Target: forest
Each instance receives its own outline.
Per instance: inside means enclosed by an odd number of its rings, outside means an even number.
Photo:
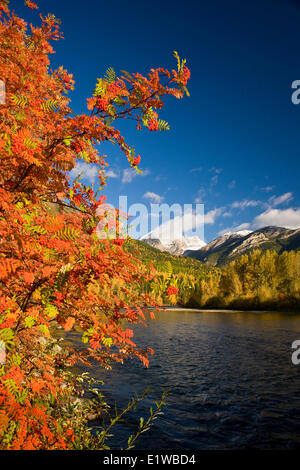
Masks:
[[[168,256],[171,259],[157,261],[154,257],[154,264],[158,272],[156,280],[148,284],[148,290],[155,294],[156,299],[161,305],[170,303],[170,298],[166,293],[167,286],[175,286],[178,290],[177,295],[171,297],[171,302],[180,306],[198,308],[219,308],[300,311],[300,251],[286,251],[279,255],[276,251],[255,249],[251,252],[243,255],[223,267],[217,268],[209,267],[193,260],[188,270],[189,258]],[[182,270],[178,272],[180,262],[184,264]],[[197,263],[201,264],[197,270]]]

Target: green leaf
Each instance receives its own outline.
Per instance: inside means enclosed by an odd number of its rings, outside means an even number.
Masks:
[[[11,98],[11,99],[15,105],[20,107],[23,108],[25,107],[28,102],[28,98],[26,96],[20,95],[13,95]]]
[[[41,108],[46,112],[52,112],[57,110],[59,106],[58,101],[50,99],[41,104]]]
[[[109,337],[105,338],[102,338],[102,342],[105,346],[109,348],[113,343],[113,339]]]
[[[12,329],[10,328],[5,328],[0,330],[0,340],[4,341],[6,343],[11,343],[13,338],[14,338],[14,333]]]
[[[105,92],[107,87],[107,83],[101,78],[97,79],[96,87],[93,94],[95,96],[102,96]]]
[[[160,131],[165,131],[170,130],[170,127],[168,123],[163,120],[159,119],[161,120],[158,120],[158,126]]]
[[[109,83],[113,83],[115,81],[116,75],[116,74],[113,68],[111,67],[109,67],[106,72],[106,75],[104,76],[104,80]]]
[[[36,322],[35,318],[34,318],[31,316],[27,316],[24,321],[24,324],[26,328],[31,328]]]
[[[70,136],[67,137],[63,139],[63,143],[68,146],[70,146],[72,141],[72,137]]]
[[[45,310],[49,318],[52,319],[56,317],[58,313],[57,309],[54,305],[50,304],[47,304]]]

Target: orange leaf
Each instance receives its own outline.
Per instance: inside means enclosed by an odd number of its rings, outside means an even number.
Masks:
[[[71,330],[75,322],[75,318],[73,317],[69,317],[66,321],[64,325],[65,332],[66,331],[67,331]]]
[[[24,272],[23,275],[24,281],[29,284],[31,284],[33,282],[34,278],[34,274],[31,272]]]

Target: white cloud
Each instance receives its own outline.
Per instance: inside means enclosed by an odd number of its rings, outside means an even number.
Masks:
[[[208,170],[211,172],[216,172],[214,173],[219,174],[224,170],[221,168],[217,168],[213,167]]]
[[[204,240],[204,228],[205,224],[214,224],[217,217],[218,217],[222,214],[223,208],[217,208],[206,213],[204,216],[200,214],[194,214],[192,210],[181,212],[181,209],[179,205],[179,212],[177,216],[175,212],[174,218],[168,220],[152,229],[151,234],[151,238],[158,238],[162,240],[173,240],[180,239],[184,233],[186,235],[193,235],[197,234],[201,240]]]
[[[122,183],[130,183],[135,177],[139,175],[139,173],[137,172],[135,168],[128,168],[124,170],[123,169]],[[143,176],[147,176],[150,172],[149,170],[143,170],[143,171],[140,175]]]
[[[213,167],[209,169],[209,172],[216,173],[210,179],[209,192],[212,192],[214,187],[218,184],[219,180],[219,176],[223,170],[221,168],[217,168]]]
[[[190,173],[194,173],[202,171],[202,167],[196,167],[198,168],[193,168],[189,170]]]
[[[149,191],[142,196],[145,198],[149,199],[154,202],[157,203],[161,203],[164,198],[161,196],[153,192]]]
[[[221,230],[219,233],[220,236],[226,234],[226,233],[237,232],[245,230],[249,230],[250,228],[250,223],[243,223],[237,226],[232,227]]]
[[[85,163],[87,162],[78,161],[75,167],[71,170],[69,174],[71,178],[75,178],[80,174],[82,174],[82,177],[92,181],[98,176],[99,169],[96,165]]]
[[[208,212],[204,215],[204,223],[207,224],[212,224],[214,223],[216,218],[220,216],[222,214],[223,208],[217,208]]]
[[[206,197],[206,192],[204,188],[200,188],[202,189],[199,189],[197,193],[197,197],[195,199],[195,203],[198,204],[203,203],[204,201],[205,195]]]
[[[131,168],[129,168],[124,170],[123,169],[122,183],[130,183],[133,179],[133,178],[137,176],[138,173],[137,173],[135,169]]]
[[[118,178],[120,176],[119,173],[118,173],[114,170],[111,169],[111,170],[106,171],[105,176],[112,178]]]
[[[169,241],[181,239],[183,235],[188,236],[198,235],[201,240],[204,240],[204,217],[202,212],[195,212],[192,208],[188,209],[182,207],[178,204],[173,204],[171,207],[166,204],[162,204],[160,208],[160,214],[165,221],[162,224],[156,223],[152,226],[153,220],[151,222],[151,232],[147,233],[144,237],[151,235],[151,238],[158,238],[161,240]],[[151,214],[151,220],[153,216],[159,223],[159,214],[156,212]],[[173,218],[170,218],[172,214]]]
[[[217,174],[211,178],[211,186],[213,186],[217,185],[218,181],[218,174]]]
[[[287,192],[280,196],[276,197],[277,196],[273,196],[269,199],[269,203],[273,206],[276,206],[281,204],[284,203],[290,202],[293,198],[293,194],[291,192]]]
[[[228,188],[231,189],[232,189],[236,186],[236,182],[237,181],[233,180],[228,184]]]
[[[261,191],[268,193],[271,192],[274,188],[274,186],[268,186],[260,188],[260,192]]]
[[[157,182],[161,181],[162,180],[166,180],[167,178],[166,176],[162,175],[159,175],[155,176],[154,180]]]
[[[300,228],[300,209],[294,209],[291,208],[282,210],[278,209],[270,209],[257,216],[254,220],[254,225],[258,228],[266,226],[276,226],[294,229]]]
[[[244,209],[250,207],[255,207],[261,204],[261,202],[260,201],[252,200],[244,200],[240,201],[236,201],[231,204],[232,209],[233,208]]]

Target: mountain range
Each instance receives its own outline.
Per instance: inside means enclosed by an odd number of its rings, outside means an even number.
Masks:
[[[173,255],[185,255],[186,252],[193,252],[199,250],[206,245],[198,236],[188,237],[183,237],[179,239],[172,240],[156,238],[153,238],[151,232],[150,234],[142,239],[142,240],[150,245],[155,248],[159,249],[160,251],[167,252]]]
[[[253,231],[246,230],[235,232],[229,232],[221,236],[206,244],[196,236],[189,238],[182,237],[181,239],[172,241],[156,239],[150,237],[142,239],[143,241],[160,250],[174,255],[190,257],[212,266],[217,266],[225,264],[233,260],[240,255],[247,253],[254,249],[258,248],[264,251],[268,249],[274,250],[280,253],[283,251],[300,250],[300,229],[289,229],[281,227],[269,226]]]

